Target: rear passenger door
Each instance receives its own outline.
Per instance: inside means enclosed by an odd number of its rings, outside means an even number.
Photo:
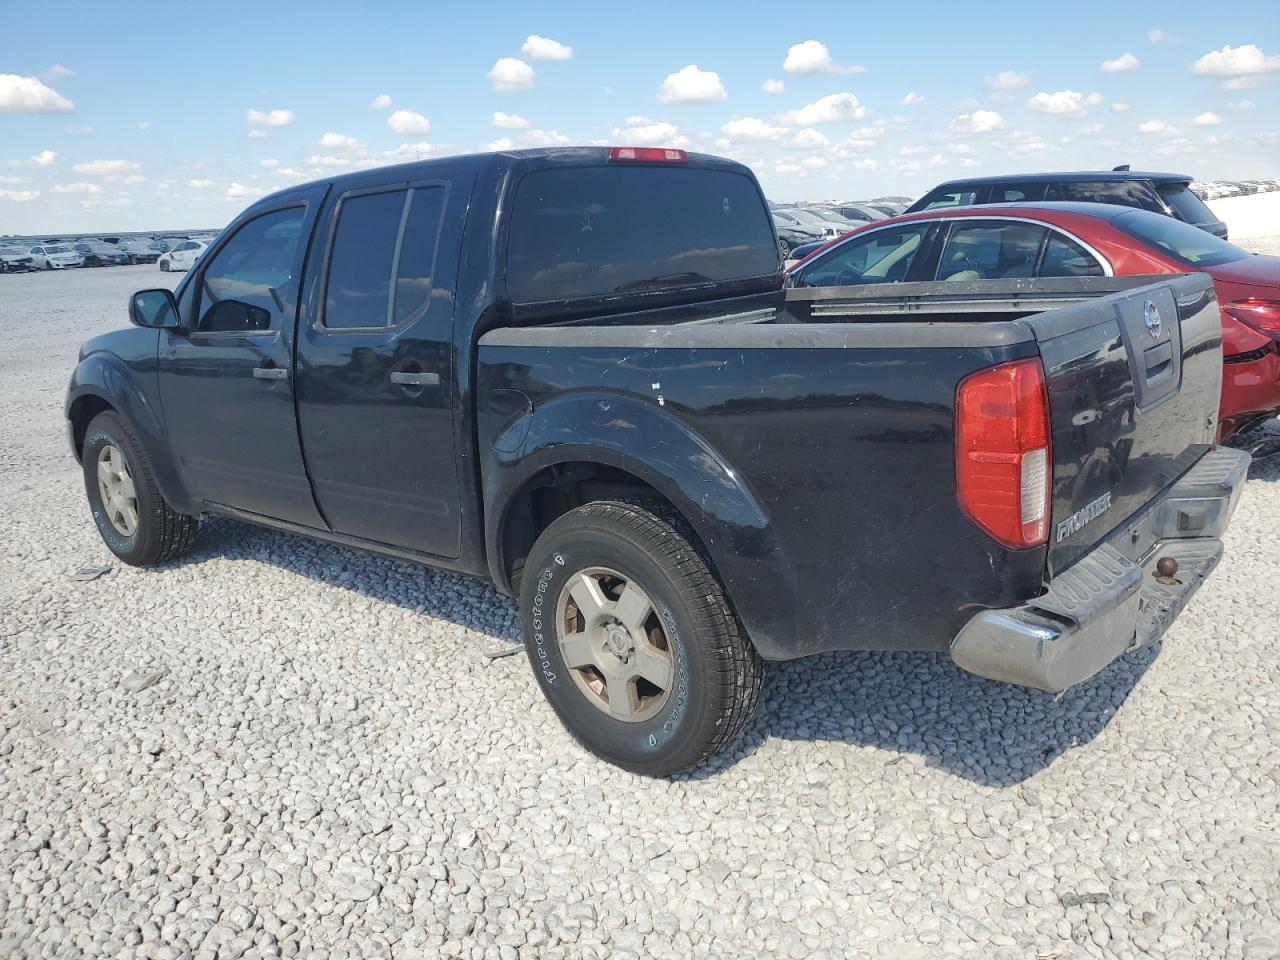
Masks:
[[[342,534],[446,558],[458,557],[460,532],[457,458],[453,441],[457,405],[453,339],[456,276],[473,173],[460,167],[457,173],[417,182],[383,182],[332,195],[317,242],[321,262],[309,291],[306,319],[299,327],[296,369],[300,436],[317,503],[331,529]]]

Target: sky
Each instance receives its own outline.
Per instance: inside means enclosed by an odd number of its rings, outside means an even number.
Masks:
[[[0,0],[0,234],[220,227],[258,196],[303,181],[371,165],[508,147],[585,143],[672,146],[733,157],[751,165],[772,200],[916,196],[944,178],[1041,170],[1108,169],[1117,164],[1189,173],[1202,180],[1280,177],[1280,13],[1275,0],[1237,0],[1210,17],[1202,4],[1043,3],[917,4],[689,2],[480,4],[273,2],[71,4],[56,18],[33,15],[29,4]]]

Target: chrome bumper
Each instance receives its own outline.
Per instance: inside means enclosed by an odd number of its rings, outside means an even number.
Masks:
[[[1221,539],[1244,485],[1251,458],[1243,451],[1218,447],[1210,451],[1141,515],[1122,525],[1080,561],[1054,578],[1043,595],[1016,608],[982,611],[964,626],[951,645],[952,658],[961,668],[990,679],[1060,692],[1089,678],[1122,654],[1156,643],[1218,563],[1224,550]],[[1178,569],[1172,582],[1157,580],[1156,563],[1167,556],[1177,561]],[[1140,557],[1132,558],[1133,543],[1149,544]]]

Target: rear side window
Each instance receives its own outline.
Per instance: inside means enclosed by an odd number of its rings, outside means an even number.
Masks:
[[[992,188],[987,202],[996,204],[1008,202],[1041,201],[1046,199],[1048,183],[1019,183],[1015,184],[1003,184],[997,185]]]
[[[977,221],[952,224],[939,261],[936,279],[947,281],[982,280],[1008,278],[1028,278],[1033,276],[1038,255],[1046,231],[1042,227],[1014,221]]]
[[[1157,184],[1157,189],[1161,197],[1178,218],[1192,224],[1204,224],[1216,222],[1217,218],[1210,210],[1189,188],[1185,182],[1168,182]]]
[[[436,250],[445,194],[443,187],[432,186],[345,197],[339,209],[327,274],[323,325],[328,329],[374,329],[414,321],[426,313],[431,294]]]
[[[1044,277],[1103,276],[1105,272],[1099,262],[1078,244],[1067,238],[1051,232],[1046,245],[1038,275]]]
[[[974,205],[977,201],[977,188],[972,188],[942,191],[932,195],[923,207],[917,208],[921,210],[928,210],[951,207]]]
[[[305,212],[302,206],[267,213],[246,222],[221,248],[202,273],[200,284],[200,316],[197,329],[204,332],[254,332],[281,328],[287,305],[292,303],[295,256]]]
[[[1150,188],[1145,183],[1137,181],[1120,181],[1116,182],[1063,182],[1058,186],[1063,200],[1081,202],[1096,202],[1128,206],[1162,212],[1157,199]]]
[[[508,296],[517,303],[586,298],[619,293],[661,290],[696,284],[771,275],[780,268],[768,210],[754,183],[748,177],[732,172],[682,167],[621,166],[560,168],[531,172],[519,185],[513,205],[507,259]]]

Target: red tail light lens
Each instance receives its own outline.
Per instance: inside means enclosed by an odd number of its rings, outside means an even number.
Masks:
[[[610,161],[639,162],[683,163],[688,159],[686,151],[681,149],[636,147],[611,147],[608,156]]]
[[[1007,546],[1017,548],[1035,547],[1047,541],[1051,487],[1051,458],[1048,398],[1042,362],[1037,358],[1004,363],[968,376],[958,387],[956,409],[956,454],[958,499],[965,514],[994,539]]]
[[[1280,341],[1280,300],[1256,298],[1246,298],[1223,306],[1224,311],[1231,316],[1258,331],[1274,338]]]

